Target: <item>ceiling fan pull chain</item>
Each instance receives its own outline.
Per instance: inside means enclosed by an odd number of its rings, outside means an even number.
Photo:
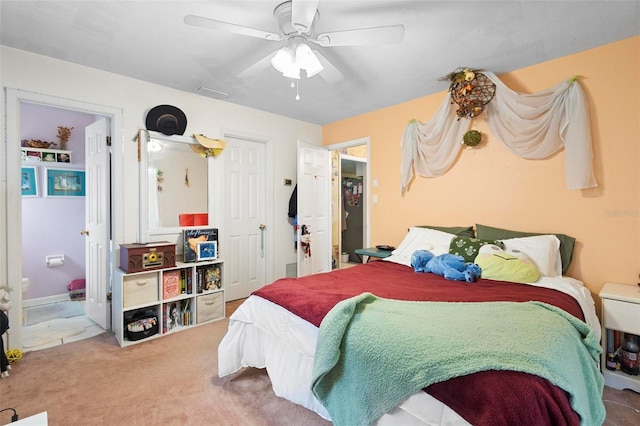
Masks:
[[[301,79],[298,79],[298,81],[296,85],[296,100],[300,100],[299,92],[299,88]]]

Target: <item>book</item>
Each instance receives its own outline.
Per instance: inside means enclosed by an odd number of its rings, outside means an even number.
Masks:
[[[173,302],[163,304],[163,333],[169,332],[175,328],[183,325],[183,318],[181,312],[181,301],[175,301]]]
[[[186,293],[188,294],[192,294],[193,290],[192,274],[192,270],[187,268],[185,276],[185,283]]]
[[[181,290],[180,279],[180,270],[172,270],[163,272],[162,277],[163,299],[167,299],[176,297],[180,294]]]
[[[196,262],[198,258],[197,253],[198,243],[211,242],[215,242],[216,251],[215,255],[217,258],[218,252],[217,254],[218,249],[217,245],[218,239],[218,228],[202,228],[200,229],[186,229],[183,231],[184,253],[184,262]]]
[[[220,289],[222,284],[221,275],[221,269],[219,264],[214,264],[204,268],[203,291],[211,290]]]
[[[192,319],[190,307],[190,299],[187,299],[183,301],[182,310],[182,323],[185,327],[186,326],[192,325]]]

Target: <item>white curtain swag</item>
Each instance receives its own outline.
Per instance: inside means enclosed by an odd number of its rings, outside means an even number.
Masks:
[[[495,97],[486,107],[487,122],[492,134],[516,155],[528,159],[544,159],[565,148],[566,185],[568,189],[583,189],[597,186],[593,171],[593,158],[588,101],[580,85],[574,77],[553,87],[534,94],[524,94],[515,92],[502,83],[494,73],[483,72],[496,86]],[[439,177],[449,170],[463,146],[460,142],[470,127],[472,121],[464,118],[458,119],[455,106],[448,95],[432,119],[424,124],[413,119],[406,125],[401,143],[402,154],[401,177],[401,193],[407,192],[414,173],[423,177]]]

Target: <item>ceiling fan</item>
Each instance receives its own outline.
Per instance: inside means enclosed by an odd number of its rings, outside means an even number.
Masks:
[[[310,47],[309,43],[326,48],[341,46],[350,46],[392,44],[401,42],[404,36],[404,25],[393,25],[367,28],[351,29],[315,34],[314,30],[319,18],[318,6],[319,0],[290,0],[280,4],[273,10],[280,32],[276,33],[195,15],[186,15],[183,21],[187,24],[277,42],[286,41],[287,45],[267,55],[240,73],[239,77],[243,78],[258,74],[271,65],[287,77],[299,79],[301,69],[305,70],[307,78],[317,74],[329,83],[335,83],[343,78],[343,74],[318,51]]]

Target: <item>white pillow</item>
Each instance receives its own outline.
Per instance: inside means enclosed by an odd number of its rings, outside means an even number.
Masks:
[[[416,227],[411,227],[403,240],[398,247],[393,251],[391,255],[383,260],[410,266],[411,266],[411,256],[417,250],[430,250],[434,255],[438,255],[448,253],[450,243],[455,235],[433,229]]]
[[[542,276],[555,277],[562,275],[562,266],[559,248],[560,242],[558,238],[554,235],[542,235],[536,236],[500,240],[505,244],[506,250],[518,250],[528,255],[537,267]]]

